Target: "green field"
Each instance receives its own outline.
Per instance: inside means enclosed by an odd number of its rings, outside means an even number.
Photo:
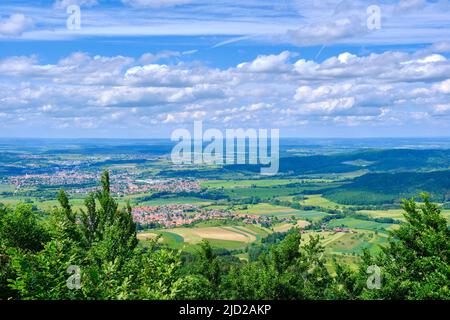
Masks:
[[[0,184],[0,192],[14,192],[15,190],[15,186],[10,184]]]
[[[330,214],[322,212],[316,211],[299,211],[296,215],[296,217],[309,221],[314,222],[320,221],[323,217],[329,216]]]
[[[264,215],[278,217],[278,218],[293,217],[300,219],[305,220],[312,222],[316,222],[320,220],[324,217],[330,215],[327,213],[318,211],[300,210],[295,209],[288,207],[281,206],[264,203],[260,203],[253,205],[247,205],[247,209],[237,209],[237,212],[241,214],[258,215]]]
[[[398,225],[384,223],[380,223],[376,222],[357,219],[350,217],[345,217],[347,218],[331,220],[328,224],[328,226],[333,227],[344,227],[354,229],[366,230],[373,231],[386,232],[391,229]]]
[[[363,214],[364,214],[374,218],[390,218],[395,219],[401,221],[405,221],[405,219],[403,215],[403,210],[401,209],[394,209],[390,210],[362,210],[357,212]],[[450,225],[450,210],[442,210],[443,215],[444,215],[449,223]]]
[[[401,209],[394,209],[390,210],[362,210],[357,212],[363,214],[364,214],[374,218],[390,218],[404,221],[403,210]]]
[[[330,209],[334,209],[337,207],[346,207],[345,205],[341,205],[331,201],[323,197],[319,194],[315,195],[305,195],[306,199],[299,202],[303,205],[308,206],[316,206]]]
[[[292,196],[300,194],[306,190],[318,190],[322,189],[327,185],[310,185],[304,184],[306,185],[286,186],[260,187],[233,188],[222,190],[223,194],[231,198],[237,198],[235,199],[246,198],[257,197],[263,200],[268,200],[274,198],[286,196]]]
[[[167,245],[172,248],[190,251],[192,250],[192,245],[196,245],[203,240],[206,240],[210,242],[212,246],[229,250],[243,249],[250,243],[254,242],[259,240],[271,232],[266,229],[255,226],[243,226],[199,226],[188,228],[175,228],[167,230],[157,230],[139,233],[139,236],[142,240],[147,234],[162,235],[162,243]]]
[[[294,215],[298,213],[300,211],[288,207],[278,206],[266,203],[258,203],[260,204],[251,205],[247,205],[247,209],[239,210],[237,211],[242,214],[257,215],[279,216],[280,215]]]
[[[211,201],[193,197],[178,197],[174,198],[162,198],[146,201],[139,202],[139,205],[146,206],[158,206],[172,204],[192,204],[203,205],[207,205],[211,204]]]
[[[284,185],[292,183],[297,183],[301,180],[297,179],[260,179],[256,180],[210,180],[201,182],[201,187],[214,188],[222,188],[226,189],[237,188],[246,188],[254,186],[259,187],[270,187],[280,185]]]

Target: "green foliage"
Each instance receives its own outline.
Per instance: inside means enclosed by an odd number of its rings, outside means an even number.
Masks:
[[[7,247],[15,247],[23,250],[38,251],[43,248],[43,244],[48,240],[48,235],[42,224],[38,220],[36,212],[32,210],[32,206],[27,204],[20,204],[13,210],[3,209],[0,218],[0,242]]]
[[[429,195],[422,195],[423,205],[418,206],[413,200],[404,201],[403,206],[407,223],[402,224],[398,230],[392,232],[392,237],[387,245],[378,255],[372,256],[366,251],[359,267],[359,272],[354,278],[351,292],[351,296],[358,296],[365,299],[450,299],[449,283],[450,277],[450,268],[449,264],[450,254],[450,231],[447,226],[446,220],[441,216],[439,207],[429,201]],[[367,290],[366,284],[368,266],[378,266],[381,270],[381,277],[382,281],[380,289]]]
[[[323,248],[318,237],[312,237],[307,244],[302,245],[300,232],[291,232],[282,242],[272,247],[269,253],[263,254],[257,262],[245,264],[242,268],[233,268],[226,280],[226,287],[231,288],[226,298],[237,299],[324,299],[331,298],[334,290],[335,283],[322,258]]]
[[[79,298],[78,292],[73,290],[68,290],[66,283],[68,277],[67,268],[71,265],[76,263],[76,256],[72,254],[70,249],[71,245],[57,240],[52,240],[45,245],[44,249],[36,253],[29,252],[25,252],[16,249],[12,249],[8,252],[11,257],[11,267],[16,275],[14,279],[9,279],[10,288],[18,292],[21,299],[44,299],[48,300],[61,299],[72,299]]]
[[[200,275],[187,275],[178,279],[174,284],[175,299],[186,300],[197,300],[204,299],[208,297],[212,297],[214,295],[209,281],[204,277]]]

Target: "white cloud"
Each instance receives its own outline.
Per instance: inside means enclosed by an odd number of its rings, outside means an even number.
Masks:
[[[432,45],[430,49],[433,51],[438,52],[450,52],[450,42],[444,41],[440,41],[442,42],[438,42]]]
[[[350,93],[350,91],[354,86],[350,83],[339,83],[337,84],[320,86],[314,89],[309,86],[302,86],[298,88],[294,97],[296,101],[308,102],[331,97],[335,97],[344,96]]]
[[[345,97],[343,98],[330,99],[318,102],[304,104],[304,105],[299,107],[299,112],[303,114],[306,110],[306,113],[329,114],[339,111],[347,110],[353,108],[355,105],[355,97]]]
[[[204,111],[187,112],[185,111],[186,112],[170,113],[165,115],[165,119],[161,122],[166,124],[171,123],[182,123],[191,122],[195,120],[203,120],[207,113]]]
[[[358,45],[435,43],[441,41],[448,41],[450,34],[450,22],[448,18],[450,11],[450,6],[447,1],[384,1],[380,6],[382,10],[382,30],[368,31],[366,25],[368,2],[363,0],[345,1],[334,0],[326,1],[285,1],[281,4],[268,1],[236,1],[232,0],[216,1],[213,5],[205,0],[123,0],[124,6],[110,5],[108,1],[90,0],[54,0],[54,7],[64,9],[70,4],[77,4],[87,8],[83,12],[83,26],[79,33],[67,32],[65,27],[67,15],[61,11],[57,12],[31,2],[20,5],[24,12],[38,22],[32,32],[25,32],[24,39],[42,40],[69,39],[88,36],[198,35],[226,35],[230,40],[218,39],[219,46],[235,41],[288,43],[303,46],[307,45],[341,43]],[[11,6],[0,5],[3,14],[13,14]]]
[[[34,24],[33,19],[29,18],[22,14],[13,14],[7,18],[0,21],[0,36],[13,37],[21,36],[26,30],[31,28]]]
[[[300,46],[321,44],[325,45],[338,40],[363,34],[367,32],[367,29],[364,23],[357,17],[348,17],[346,18],[338,19],[334,21],[328,22],[316,23],[308,25],[304,25],[297,29],[287,31],[287,36],[290,42]]]
[[[434,112],[437,114],[450,114],[450,104],[439,104],[434,106]]]
[[[332,57],[319,64],[313,61],[307,61],[303,59],[298,60],[294,65],[295,71],[304,78],[321,78],[323,79],[332,78],[370,77],[378,79],[383,79],[391,81],[422,81],[449,78],[450,74],[450,62],[443,55],[433,54],[421,57],[413,57],[407,53],[387,51],[381,54],[371,54],[367,56],[358,57],[349,53],[343,53],[335,57]]]
[[[48,104],[47,104],[43,106],[39,109],[45,112],[48,112],[53,110],[55,108],[52,105]]]
[[[191,85],[202,82],[203,77],[192,73],[187,69],[181,69],[170,67],[166,65],[151,64],[149,65],[139,66],[133,67],[127,70],[124,77],[125,81],[128,83],[139,85],[156,86],[160,86],[179,87]]]
[[[237,67],[240,70],[259,73],[258,72],[266,73],[269,72],[282,72],[287,71],[290,67],[287,63],[288,58],[291,56],[290,52],[285,51],[277,55],[263,55],[259,56],[251,62],[240,63]]]
[[[435,89],[440,92],[446,94],[450,94],[450,79],[449,79],[435,85],[434,86]]]
[[[76,52],[52,64],[40,63],[37,57],[11,57],[0,60],[0,111],[15,119],[24,118],[58,127],[94,129],[103,125],[123,127],[129,126],[164,125],[190,123],[194,119],[203,119],[219,126],[225,125],[243,126],[249,123],[262,127],[277,125],[292,127],[302,124],[310,126],[321,125],[357,126],[367,124],[385,126],[423,120],[438,124],[442,123],[448,115],[448,95],[450,91],[450,62],[444,56],[431,53],[412,54],[387,51],[383,53],[364,56],[343,52],[321,62],[304,59],[293,60],[297,53],[284,51],[278,54],[258,56],[254,59],[226,69],[213,68],[198,64],[179,63],[173,64],[146,63],[123,56],[91,56],[85,53]]]
[[[416,120],[422,120],[427,119],[431,116],[427,113],[429,112],[410,112],[409,116],[410,114],[411,119]]]

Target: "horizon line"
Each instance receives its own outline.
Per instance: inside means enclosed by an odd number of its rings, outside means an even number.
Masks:
[[[0,135],[0,140],[11,140],[15,139],[20,140],[82,140],[167,140],[172,141],[170,137],[165,137],[161,138],[157,137],[128,137],[124,138],[112,137],[1,137]],[[448,136],[378,136],[356,137],[329,136],[322,137],[318,136],[308,136],[304,137],[298,136],[288,136],[280,137],[280,139],[351,139],[355,140],[374,139],[450,139],[450,135]]]

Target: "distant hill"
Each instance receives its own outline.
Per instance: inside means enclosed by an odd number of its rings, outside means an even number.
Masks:
[[[325,190],[323,195],[329,199],[342,204],[380,204],[388,202],[396,202],[403,198],[416,196],[421,192],[427,192],[431,194],[434,201],[444,202],[450,200],[450,169],[444,171],[422,172],[379,173],[370,173],[354,179],[351,183],[347,184],[335,189]]]
[[[424,171],[435,169],[448,169],[450,166],[450,149],[444,149],[423,150],[403,149],[399,149],[377,150],[372,149],[331,155],[297,156],[284,157],[280,159],[280,172],[284,173],[289,172],[297,174],[334,173],[339,173],[355,171],[362,168],[372,171],[411,171],[417,169]],[[226,167],[228,170],[258,172],[260,167],[253,165],[231,165]]]

